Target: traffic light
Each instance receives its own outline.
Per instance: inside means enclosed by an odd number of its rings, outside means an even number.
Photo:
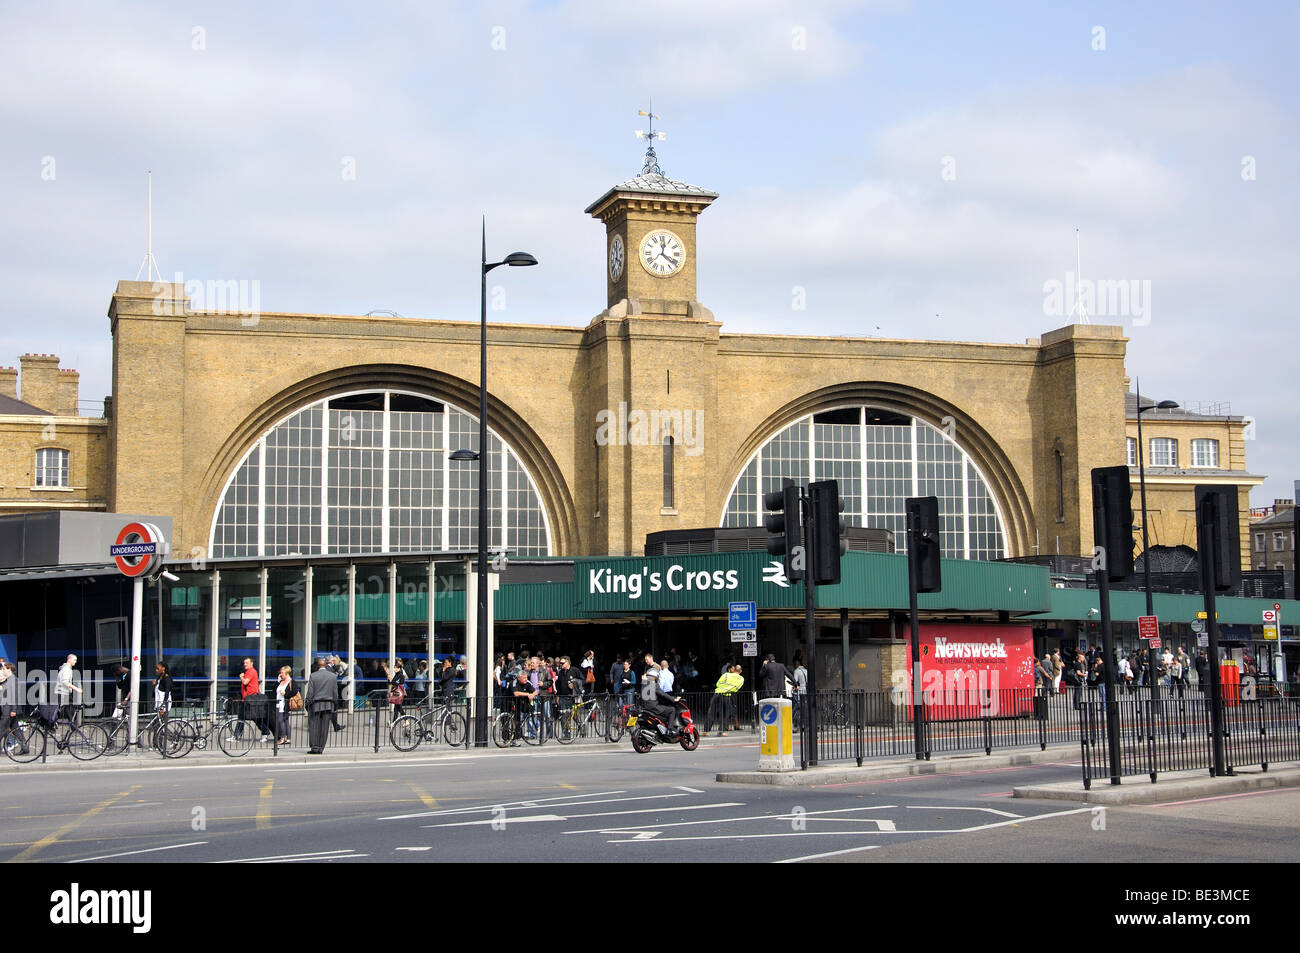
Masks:
[[[941,539],[937,496],[907,498],[905,505],[909,527],[909,558],[916,562],[917,592],[936,592],[942,590],[941,565]]]
[[[1132,488],[1128,466],[1095,468],[1091,471],[1094,500],[1094,546],[1103,547],[1105,566],[1110,581],[1124,580],[1133,574],[1136,542],[1133,532]]]
[[[801,544],[800,489],[792,481],[786,480],[782,490],[764,494],[764,509],[771,511],[765,515],[764,524],[769,536],[767,550],[769,554],[784,557],[784,570],[787,581],[792,584],[802,579],[805,559]]]
[[[811,502],[814,528],[813,537],[815,548],[813,564],[814,581],[816,585],[837,584],[841,581],[840,558],[847,550],[847,541],[844,537],[845,524],[841,515],[844,508],[843,500],[839,497],[837,480],[810,483],[808,489]]]
[[[1237,487],[1198,485],[1195,489],[1198,549],[1203,570],[1212,563],[1215,590],[1221,592],[1236,589],[1240,580],[1240,534]]]

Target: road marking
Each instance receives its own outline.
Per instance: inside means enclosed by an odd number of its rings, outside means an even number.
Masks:
[[[659,828],[664,828],[708,824],[733,823],[756,820],[762,821],[803,819],[820,817],[822,815],[866,811],[883,810],[896,807],[896,805],[873,805],[821,811],[783,814],[768,814],[756,816],[679,822],[655,825]],[[563,833],[620,833],[635,828],[602,828],[577,831],[567,831]]]
[[[835,856],[877,849],[879,849],[880,845],[869,845],[799,857],[776,861],[773,863],[785,864],[825,858]]]
[[[675,842],[686,842],[704,840],[735,840],[762,839],[780,837],[850,837],[856,834],[879,833],[885,832],[854,832],[844,831],[832,832],[797,831],[741,835],[737,834],[683,836],[679,837],[667,837],[654,843]],[[608,840],[608,844],[618,844],[643,842],[634,837],[621,840]],[[631,833],[624,830],[618,833]]]
[[[740,806],[746,806],[741,802],[724,802],[715,804],[674,807],[665,807],[624,811],[597,812],[584,814],[556,815],[526,815],[522,817],[515,817],[507,815],[497,818],[429,825],[422,825],[427,828],[437,828],[502,823],[513,823],[521,821],[550,820],[576,820],[591,817],[622,816],[647,813],[662,813],[666,810],[676,811],[699,810]],[[723,822],[728,819],[723,818],[718,821]]]
[[[142,801],[129,804],[115,805],[107,809],[115,810],[136,808],[146,806],[156,806],[165,802],[156,802]]]
[[[570,801],[574,806],[583,803],[607,803],[603,801],[572,801],[577,797],[603,797],[607,794],[628,794],[623,790],[600,790],[589,794],[558,794],[554,797],[538,797],[531,801],[509,801],[474,807],[449,807],[445,810],[437,811],[422,811],[418,814],[395,814],[375,820],[411,820],[417,818],[436,818],[453,814],[472,814],[476,811],[493,811],[503,807],[520,807],[526,804],[553,807],[546,801]],[[666,797],[680,797],[678,793]],[[629,801],[637,798],[628,798]]]
[[[1240,793],[1204,798],[1198,798],[1150,805],[1155,808],[1166,808],[1190,804],[1197,804],[1205,802],[1273,794],[1296,794],[1295,789],[1285,788]]]
[[[337,849],[311,853],[287,854],[213,861],[213,863],[220,864],[255,862],[267,862],[297,860],[308,860],[350,853],[352,849]]]
[[[702,790],[696,789],[684,786],[676,786],[676,790],[683,791],[683,792],[699,794],[706,793]]]
[[[431,846],[416,847],[406,846],[394,848],[398,851],[422,852],[432,850]]]
[[[127,856],[203,845],[209,842],[201,841],[153,848],[129,851],[69,861],[67,862],[74,864],[91,862]]]
[[[437,807],[437,800],[430,795],[421,786],[414,782],[408,780],[407,785],[410,789],[421,801],[425,806],[432,809]]]
[[[275,782],[275,778],[268,778],[260,790],[256,818],[256,829],[261,830],[267,830],[271,827],[270,816],[272,790]]]
[[[40,851],[58,841],[60,837],[70,832],[86,820],[100,813],[121,799],[128,796],[138,789],[143,785],[133,785],[129,789],[104,800],[67,823],[29,846],[24,851],[7,861],[12,863],[26,861]]]
[[[1020,818],[1024,816],[1015,813],[982,807],[972,807],[943,805],[945,806],[906,806],[906,809],[923,810],[927,810],[939,812],[944,811],[979,811],[1009,818]]]

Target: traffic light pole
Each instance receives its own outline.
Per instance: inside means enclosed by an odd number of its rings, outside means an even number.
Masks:
[[[811,561],[818,551],[815,544],[815,521],[811,497],[801,493],[803,504],[800,509],[803,520],[803,540],[805,559],[805,570],[803,580],[805,599],[805,647],[807,678],[807,698],[811,700],[808,710],[804,713],[808,719],[807,735],[809,746],[807,762],[810,766],[818,765],[818,726],[816,684],[816,670],[815,583],[816,573]]]
[[[1110,560],[1117,554],[1102,546],[1102,564],[1096,571],[1103,644],[1103,687],[1105,695],[1105,717],[1111,785],[1120,785],[1120,733],[1118,719],[1119,709],[1116,688],[1113,627],[1111,613],[1109,580]],[[1122,500],[1109,500],[1108,483],[1093,479],[1094,538],[1100,537],[1102,543],[1111,542],[1111,550],[1120,544],[1107,538],[1107,517],[1112,506],[1118,507]],[[1132,536],[1131,522],[1128,533],[1130,541]]]
[[[1224,777],[1227,773],[1224,745],[1221,671],[1219,661],[1219,631],[1216,608],[1216,580],[1214,555],[1218,542],[1218,523],[1213,498],[1202,501],[1197,514],[1202,536],[1198,544],[1204,601],[1209,639],[1208,651],[1209,659],[1213,772],[1215,777]]]
[[[913,721],[915,760],[929,760],[923,741],[923,716],[922,673],[919,638],[918,586],[918,569],[919,547],[916,514],[908,507],[907,516],[908,574],[910,635],[912,667],[912,690],[911,697]]]

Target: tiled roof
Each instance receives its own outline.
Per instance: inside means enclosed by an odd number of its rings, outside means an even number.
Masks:
[[[50,412],[7,396],[0,395],[0,415],[52,416]]]

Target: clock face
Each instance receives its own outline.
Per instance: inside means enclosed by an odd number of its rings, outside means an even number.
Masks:
[[[625,252],[623,240],[621,235],[615,235],[610,243],[608,268],[611,280],[618,281],[623,272],[625,261]]]
[[[644,235],[639,248],[639,256],[642,266],[652,275],[659,277],[668,277],[680,271],[684,265],[686,256],[684,245],[678,236],[665,229],[656,229]]]

